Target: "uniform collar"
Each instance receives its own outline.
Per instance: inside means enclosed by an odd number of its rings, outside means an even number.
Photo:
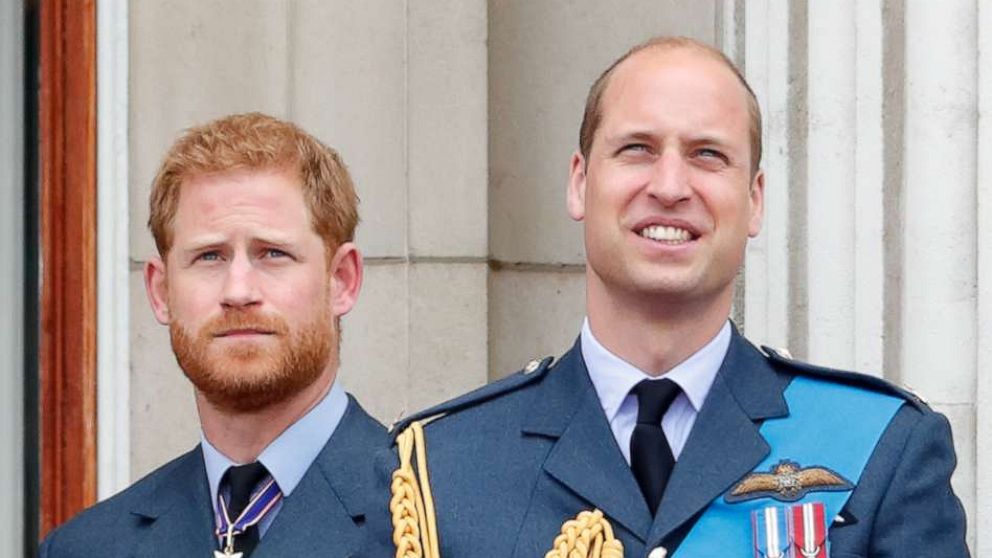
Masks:
[[[258,459],[273,477],[285,496],[289,496],[296,487],[338,426],[348,405],[348,399],[342,387],[335,381],[326,396],[306,414],[283,432],[263,450]],[[239,465],[213,447],[201,431],[201,446],[210,490],[211,502],[216,503],[221,479],[229,467]]]
[[[592,333],[587,317],[584,321],[581,333],[581,351],[591,380],[608,421],[612,421],[632,388],[642,380],[655,378],[617,356],[601,345]],[[675,382],[683,391],[696,412],[700,410],[726,356],[732,336],[730,322],[727,321],[713,339],[698,351],[662,376]]]

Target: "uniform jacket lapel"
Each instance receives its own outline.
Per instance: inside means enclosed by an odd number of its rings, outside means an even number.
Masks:
[[[369,509],[372,470],[370,444],[385,444],[385,432],[349,397],[348,408],[338,427],[290,497],[286,498],[282,507],[252,558],[271,558],[289,556],[318,556],[334,558],[362,555],[364,535],[361,527],[366,515],[375,511]]]
[[[281,509],[253,554],[253,558],[270,558],[297,555],[336,558],[360,555],[363,547],[363,530],[357,525],[363,523],[373,501],[368,496],[371,489],[371,446],[384,445],[386,434],[380,426],[349,397],[349,404],[341,423],[290,497],[286,498]],[[135,548],[135,558],[210,557],[217,546],[213,533],[214,520],[201,448],[197,447],[178,461],[131,511],[140,521]]]
[[[652,545],[660,544],[674,531],[684,525],[756,466],[771,451],[759,431],[763,419],[788,415],[788,410],[782,394],[790,378],[776,372],[761,353],[734,329],[727,354],[676,465],[650,532],[648,542]]]
[[[590,508],[596,507],[642,540],[646,539],[651,523],[651,517],[637,484],[617,445],[598,398],[590,380],[577,342],[571,351],[567,352],[535,393],[534,412],[524,424],[524,434],[549,437],[557,439],[544,464],[545,472],[589,503]]]
[[[177,556],[209,557],[216,547],[213,531],[214,522],[202,452],[198,446],[175,463],[174,467],[157,482],[131,511],[140,521],[135,548],[135,557],[140,558],[169,558]],[[93,549],[98,555],[100,549]]]

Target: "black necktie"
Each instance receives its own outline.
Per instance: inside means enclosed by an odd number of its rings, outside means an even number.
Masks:
[[[226,481],[229,490],[228,513],[231,522],[236,521],[237,517],[242,513],[248,504],[253,490],[269,475],[267,470],[259,461],[245,465],[230,467],[225,473],[222,484]],[[246,558],[257,546],[259,539],[259,533],[257,524],[246,529],[245,533],[234,537],[234,552],[242,552]]]
[[[680,392],[680,387],[669,379],[640,381],[631,391],[638,397],[638,417],[631,439],[631,468],[644,496],[650,511],[654,516],[660,502],[675,462],[674,456],[661,425],[662,417]]]

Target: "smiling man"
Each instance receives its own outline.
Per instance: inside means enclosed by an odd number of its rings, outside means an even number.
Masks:
[[[256,113],[230,116],[187,131],[169,150],[152,187],[149,224],[160,255],[145,264],[145,287],[156,319],[168,327],[177,362],[193,384],[202,431],[201,445],[159,469],[119,495],[88,510],[49,536],[41,547],[41,557],[306,556],[382,556],[386,551],[384,539],[370,537],[385,501],[373,493],[369,463],[375,449],[385,444],[385,432],[336,381],[339,359],[340,319],[355,303],[363,279],[362,257],[352,241],[358,220],[357,199],[350,176],[337,153],[292,124]]]
[[[949,485],[955,462],[948,422],[916,398],[877,378],[815,367],[749,344],[729,321],[734,285],[748,239],[760,232],[765,190],[761,159],[761,122],[757,101],[738,70],[717,50],[686,38],[659,38],[634,48],[603,73],[590,90],[566,192],[569,216],[585,224],[587,317],[575,346],[559,360],[534,361],[521,373],[404,420],[397,428],[399,465],[391,487],[397,557],[422,544],[430,558],[515,557],[689,558],[967,556],[964,515]]]

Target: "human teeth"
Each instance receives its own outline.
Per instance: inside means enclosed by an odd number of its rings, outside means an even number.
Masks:
[[[681,243],[691,240],[691,233],[684,229],[676,227],[666,226],[648,226],[641,230],[640,235],[643,237],[658,241],[670,243]]]

